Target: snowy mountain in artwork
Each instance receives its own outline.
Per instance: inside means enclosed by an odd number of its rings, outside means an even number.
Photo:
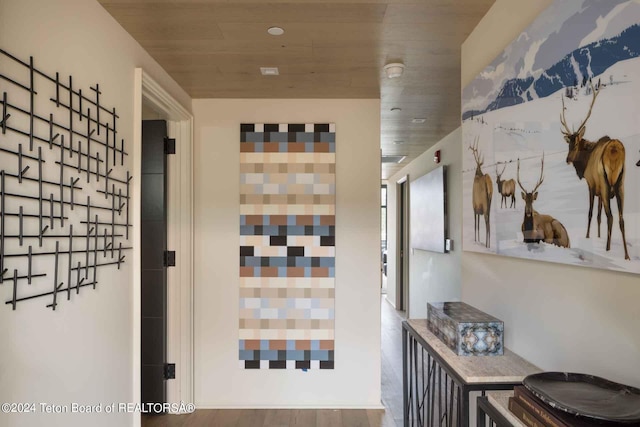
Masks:
[[[483,113],[549,96],[562,88],[584,84],[588,79],[600,78],[607,69],[621,61],[640,57],[640,0],[627,1],[611,0],[602,1],[584,0],[577,14],[574,2],[556,2],[542,14],[540,18],[516,40],[463,90],[463,120]]]

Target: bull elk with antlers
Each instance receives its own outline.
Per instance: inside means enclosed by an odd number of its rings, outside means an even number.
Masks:
[[[537,190],[543,182],[544,178],[543,174],[544,166],[544,153],[541,162],[541,167],[540,178],[532,191],[527,191],[521,183],[519,176],[520,162],[518,158],[517,175],[517,181],[522,191],[521,195],[525,203],[524,217],[521,228],[525,243],[538,243],[541,241],[561,247],[570,248],[570,243],[569,236],[563,224],[553,217],[548,215],[541,214],[533,209],[533,203],[537,198],[538,194]]]
[[[481,157],[478,151],[478,139],[477,137],[473,145],[469,147],[473,154],[476,165],[475,175],[473,185],[472,199],[474,215],[474,241],[480,241],[480,216],[484,215],[486,236],[485,241],[485,247],[490,248],[490,212],[493,190],[491,179],[488,174],[483,174],[481,168],[484,162],[484,157]]]
[[[598,237],[600,237],[601,212],[603,205],[607,219],[608,232],[606,250],[610,251],[613,220],[610,199],[616,198],[618,210],[619,222],[624,247],[625,259],[630,260],[627,248],[623,214],[624,200],[625,148],[621,141],[604,136],[595,143],[584,139],[586,124],[591,115],[597,97],[600,92],[600,87],[596,90],[591,83],[593,96],[587,116],[575,132],[570,130],[566,121],[565,115],[564,96],[562,100],[562,112],[560,117],[564,139],[568,144],[567,164],[573,164],[579,179],[585,179],[587,183],[589,192],[589,202],[588,223],[586,237],[589,238],[594,201],[594,197],[598,196]]]
[[[501,177],[504,172],[506,168],[506,163],[501,172],[498,172],[498,168],[496,164],[496,175],[497,177],[496,182],[498,187],[498,191],[502,197],[501,203],[501,207],[507,207],[508,199],[510,196],[511,200],[511,206],[509,207],[515,208],[516,203],[515,190],[515,181],[512,179],[506,180],[502,180]]]

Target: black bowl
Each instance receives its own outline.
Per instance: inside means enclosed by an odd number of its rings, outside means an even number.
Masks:
[[[613,423],[625,425],[640,424],[640,389],[613,382],[596,376],[576,373],[550,372],[544,372],[527,376],[523,381],[524,386],[547,405],[578,417],[598,423]]]

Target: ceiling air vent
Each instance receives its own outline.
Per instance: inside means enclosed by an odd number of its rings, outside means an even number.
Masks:
[[[401,163],[406,157],[407,156],[401,155],[383,155],[382,158],[382,163]]]

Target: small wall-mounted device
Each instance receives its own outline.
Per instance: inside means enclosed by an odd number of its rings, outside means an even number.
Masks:
[[[434,159],[433,159],[436,164],[439,164],[441,159],[441,154],[440,150],[436,150],[434,154]]]

